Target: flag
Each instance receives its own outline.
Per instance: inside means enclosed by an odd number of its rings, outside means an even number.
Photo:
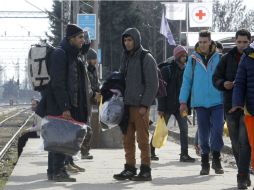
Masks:
[[[170,29],[166,18],[165,19],[165,14],[163,10],[161,22],[160,33],[166,37],[169,44],[170,45],[176,45],[176,44],[173,37],[172,33]]]
[[[189,19],[190,27],[212,27],[212,3],[190,3],[189,6]]]
[[[166,11],[165,17],[170,20],[185,20],[186,18],[186,3],[165,3]]]

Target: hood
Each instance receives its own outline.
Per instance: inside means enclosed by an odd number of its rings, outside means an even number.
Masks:
[[[209,55],[212,55],[216,50],[216,45],[214,41],[213,40],[210,46]],[[199,47],[199,43],[196,43],[195,47],[195,51],[199,54],[204,55],[201,51]]]
[[[72,55],[76,56],[79,54],[80,50],[77,48],[73,46],[72,46],[66,38],[65,38],[61,41],[60,46],[63,50],[64,49],[67,53],[68,51],[68,54],[72,54]]]
[[[124,44],[124,40],[123,40],[125,35],[127,35],[131,36],[134,40],[134,51],[135,51],[141,47],[141,36],[139,31],[137,30],[139,29],[133,28],[129,28],[125,30],[122,35],[122,44],[125,51],[127,51]]]

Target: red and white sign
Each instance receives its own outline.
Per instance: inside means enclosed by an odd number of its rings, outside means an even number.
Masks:
[[[189,6],[189,21],[190,27],[212,27],[212,3],[190,3]]]

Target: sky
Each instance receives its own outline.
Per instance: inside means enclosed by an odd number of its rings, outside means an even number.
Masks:
[[[28,51],[31,45],[37,43],[39,39],[38,37],[28,37],[28,31],[30,31],[30,36],[45,36],[45,32],[49,31],[49,24],[48,19],[13,19],[0,18],[0,65],[4,67],[4,72],[0,72],[0,86],[1,84],[1,79],[7,80],[13,78],[17,80],[19,74],[14,71],[17,70],[17,62],[20,62],[19,66],[20,80],[22,81],[25,77],[24,73],[26,65],[25,64],[25,58],[27,57]],[[0,7],[0,11],[38,11],[38,9],[27,3],[27,1],[33,4],[43,10],[51,10],[53,0],[0,0],[1,5]],[[254,9],[254,5],[253,0],[242,0],[248,9]],[[19,36],[19,38],[14,37],[12,36]],[[220,1],[226,1],[222,0]]]

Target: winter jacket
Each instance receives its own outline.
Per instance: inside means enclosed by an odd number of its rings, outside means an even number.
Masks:
[[[222,104],[222,93],[213,86],[212,77],[217,66],[220,61],[220,55],[215,51],[215,47],[214,42],[210,48],[210,53],[208,58],[204,58],[205,56],[201,54],[198,46],[194,52],[193,52],[189,58],[184,72],[183,81],[181,88],[180,95],[179,99],[180,103],[186,103],[191,93],[191,107],[203,107],[207,108]],[[192,59],[196,59],[196,63],[194,69],[194,73],[192,76],[192,67],[193,63]],[[193,80],[191,79],[193,75]]]
[[[245,50],[244,51],[244,55],[242,56],[240,64],[239,64],[235,80],[233,92],[233,107],[238,106],[244,107],[245,105],[245,114],[249,114],[253,116],[254,116],[254,49],[250,47]]]
[[[121,73],[124,73],[126,85],[124,97],[124,101],[126,105],[135,106],[144,106],[149,107],[153,102],[157,93],[158,89],[158,83],[157,68],[156,62],[152,55],[149,53],[146,54],[143,61],[143,72],[141,67],[140,55],[143,48],[141,45],[141,38],[140,34],[138,30],[134,28],[128,28],[122,35],[122,42],[124,50],[121,63],[120,70]],[[132,54],[126,50],[123,39],[125,35],[131,36],[134,40],[135,45],[134,49],[134,53]],[[142,78],[142,71],[143,73],[143,81]]]
[[[179,96],[183,77],[184,69],[180,69],[177,63],[173,60],[170,60],[172,61],[168,63],[164,65],[166,66],[161,66],[161,70],[162,76],[164,80],[167,84],[166,88],[167,90],[167,96],[158,98],[158,111],[160,111],[169,114],[169,115],[175,113],[179,110],[180,105],[179,100]]]
[[[235,79],[237,71],[238,65],[238,63],[236,58],[237,50],[238,52],[237,47],[235,47],[228,52],[228,53],[223,56],[222,55],[221,61],[216,68],[215,72],[213,76],[213,83],[215,87],[219,90],[223,92],[224,100],[224,108],[225,112],[228,112],[232,107],[232,99],[233,89],[229,90],[225,89],[224,84],[225,81],[229,81],[233,82]]]
[[[80,50],[70,45],[70,43],[65,39],[63,39],[59,47],[51,54],[50,61],[50,67],[49,71],[51,79],[49,84],[47,87],[46,92],[44,92],[43,98],[46,98],[46,115],[61,115],[65,110],[70,110],[73,118],[79,121],[86,122],[90,113],[90,109],[89,100],[91,94],[88,87],[89,83],[85,66],[79,55]]]
[[[91,65],[88,64],[87,69],[88,78],[89,78],[91,85],[92,90],[94,93],[95,95],[95,92],[99,92],[100,90],[100,85],[98,79],[96,68],[95,66]]]

